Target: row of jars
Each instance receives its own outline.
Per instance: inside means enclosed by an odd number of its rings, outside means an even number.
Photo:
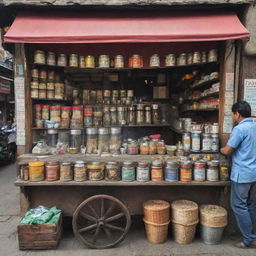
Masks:
[[[226,182],[229,178],[229,170],[227,166],[219,166],[219,162],[215,160],[206,163],[201,161],[194,162],[194,167],[189,160],[187,161],[179,163],[169,160],[168,159],[164,165],[160,160],[155,160],[151,163],[142,161],[137,163],[129,161],[126,161],[122,163],[114,162],[109,162],[105,163],[99,162],[91,162],[77,161],[73,163],[69,162],[62,162],[52,161],[44,163],[45,162],[29,162],[27,166],[22,166],[20,170],[20,176],[22,180],[39,181],[45,180],[50,181],[69,181],[73,180],[78,181],[83,181],[87,180],[96,181],[107,179],[105,180],[130,182],[136,180],[141,182],[152,181],[179,181],[188,182],[193,180],[198,182],[209,181],[215,182],[220,180]]]
[[[34,82],[61,82],[61,77],[60,73],[56,72],[53,70],[49,70],[33,68],[32,70],[31,68],[31,83]],[[32,83],[31,86],[32,88]]]
[[[183,133],[182,139],[184,151],[187,152],[191,151],[200,152],[198,151],[207,152],[207,151],[218,152],[219,150],[219,137],[218,133],[201,133],[201,131],[194,131],[191,133]]]
[[[88,68],[94,68],[97,66],[100,68],[125,68],[125,63],[124,56],[118,55],[112,58],[108,55],[100,55],[98,59],[98,63],[96,63],[96,59],[93,55],[83,56],[78,56],[78,54],[72,54],[68,57],[64,54],[59,54],[56,58],[56,54],[53,52],[49,52],[45,53],[44,51],[38,50],[34,52],[34,63],[40,64],[55,65],[66,67],[67,66],[73,67]],[[204,63],[209,62],[216,62],[218,59],[218,53],[216,49],[213,49],[208,52],[201,52],[197,51],[193,53],[180,53],[177,58],[175,54],[170,54],[166,55],[165,60],[165,66],[180,66],[184,65]],[[143,61],[143,57],[138,54],[133,54],[129,59],[128,64],[129,68],[141,68],[144,66]],[[158,54],[154,54],[150,57],[149,66],[152,67],[160,67],[161,65],[160,57]]]

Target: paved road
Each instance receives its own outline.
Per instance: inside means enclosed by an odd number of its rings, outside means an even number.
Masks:
[[[233,256],[256,256],[256,250],[253,249],[243,250],[232,247],[232,243],[234,242],[234,238],[227,238],[219,245],[213,245],[211,246],[203,244],[198,238],[190,245],[183,246],[175,243],[169,238],[166,243],[159,245],[152,245],[146,241],[144,227],[133,227],[127,238],[117,248],[105,250],[89,250],[78,242],[70,231],[65,232],[57,250],[43,251],[19,251],[18,246],[16,227],[19,221],[19,190],[13,185],[16,173],[16,165],[10,165],[5,167],[0,168],[0,256],[30,256],[34,255],[39,256],[104,256],[177,256],[175,255],[184,256]]]

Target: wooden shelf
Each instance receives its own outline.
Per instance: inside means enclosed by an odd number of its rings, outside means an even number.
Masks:
[[[220,110],[217,108],[210,108],[208,109],[192,109],[181,111],[182,113],[189,112],[212,112]]]
[[[218,186],[216,187],[223,186],[230,186],[230,182],[228,181],[208,182],[210,181],[199,182],[193,181],[189,182],[175,181],[177,182],[161,181],[157,182],[153,181],[144,182],[134,181],[130,182],[116,181],[109,181],[105,180],[97,181],[84,181],[80,182],[76,181],[70,181],[66,182],[58,181],[51,181],[53,182],[43,181],[37,182],[25,181],[18,179],[15,183],[16,186],[70,186],[212,186],[210,187]]]
[[[190,151],[190,154],[218,154],[221,152],[217,151]]]
[[[44,64],[34,63],[30,65],[34,68],[43,69],[52,70],[56,70],[63,71],[65,67],[63,67],[55,65],[50,65]]]
[[[31,97],[32,101],[43,102],[58,102],[69,103],[72,101],[60,99],[42,99],[36,98],[32,98]]]
[[[201,89],[201,88],[209,86],[215,83],[219,82],[219,79],[213,79],[209,80],[202,82],[199,83],[191,86],[192,87],[188,87],[192,90]]]
[[[210,98],[214,98],[215,96],[215,98],[219,97],[219,92],[213,92],[213,93],[203,96],[199,97],[195,99],[191,99],[190,101],[197,101]]]

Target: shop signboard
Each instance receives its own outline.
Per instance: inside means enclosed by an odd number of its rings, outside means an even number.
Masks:
[[[251,106],[252,112],[252,116],[256,116],[256,79],[245,79],[244,82],[244,100],[248,102]]]

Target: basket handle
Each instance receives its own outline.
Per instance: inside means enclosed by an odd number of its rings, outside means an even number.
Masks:
[[[151,222],[148,221],[143,218],[143,221],[147,224],[153,225],[156,226],[164,226],[169,224],[170,222],[169,220],[168,222],[161,224],[159,224]]]

